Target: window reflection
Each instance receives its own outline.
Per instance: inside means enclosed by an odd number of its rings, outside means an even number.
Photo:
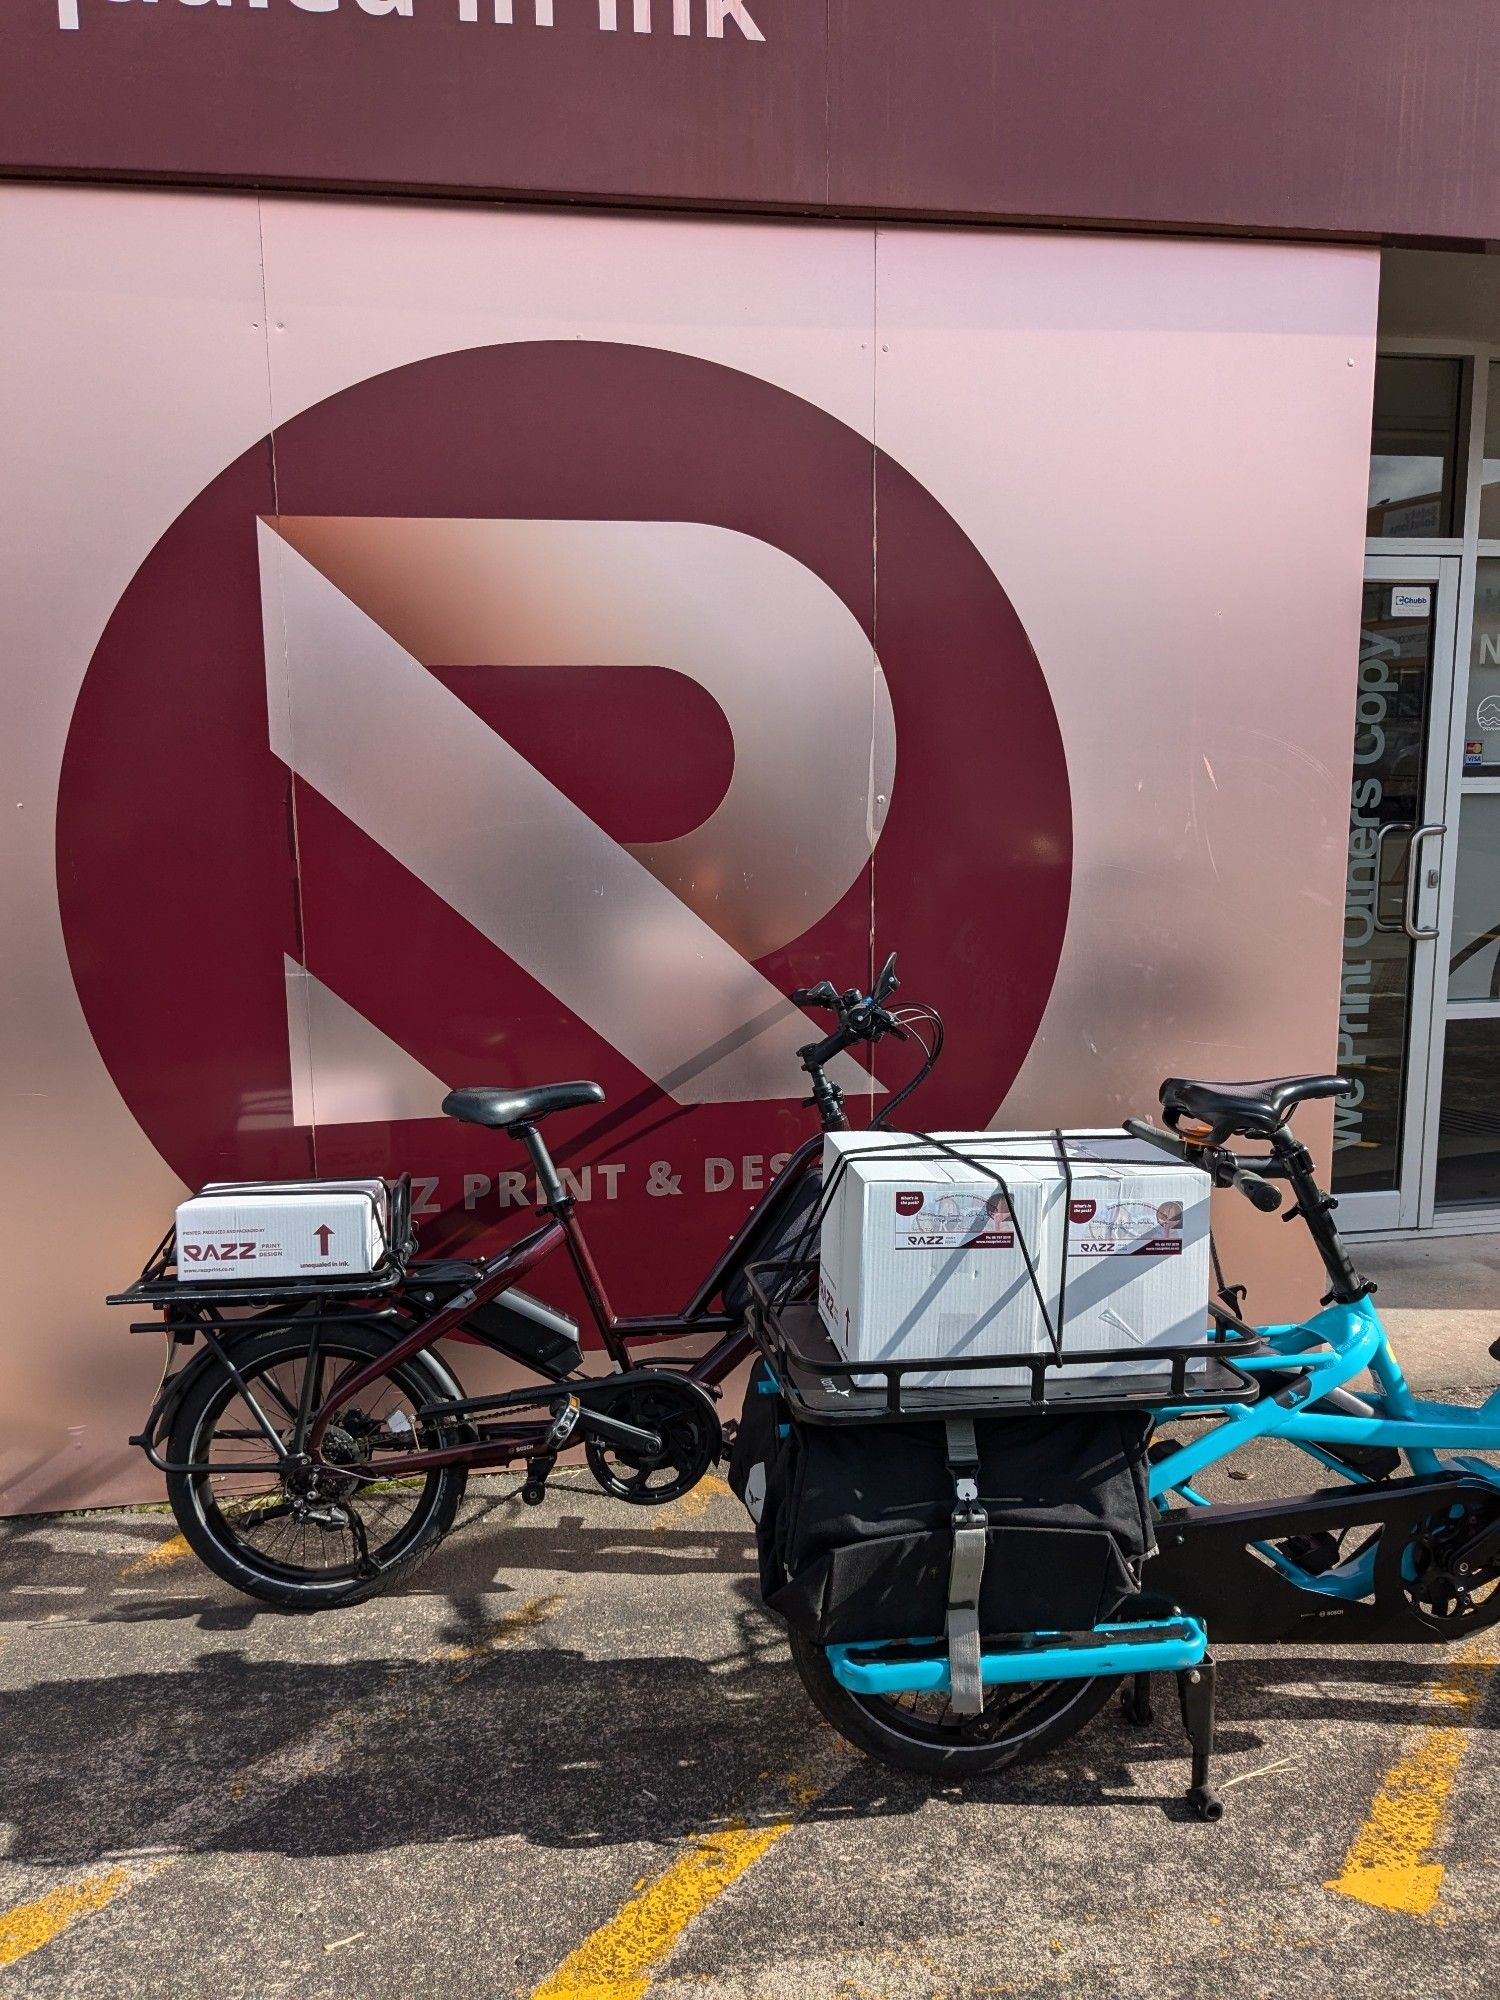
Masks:
[[[1460,1018],[1449,1020],[1446,1033],[1439,1129],[1436,1196],[1440,1203],[1472,1203],[1500,1201],[1500,1018]]]
[[[1450,1000],[1500,1000],[1500,795],[1473,792],[1462,801],[1450,951],[1448,996]]]
[[[1469,676],[1463,746],[1463,770],[1467,775],[1500,775],[1500,558],[1481,558],[1477,566]]]
[[[1500,538],[1500,364],[1491,363],[1488,378],[1478,533],[1483,538]]]
[[[1371,537],[1441,537],[1453,534],[1456,454],[1460,406],[1461,364],[1458,360],[1387,356],[1377,359],[1368,502],[1367,534]]]

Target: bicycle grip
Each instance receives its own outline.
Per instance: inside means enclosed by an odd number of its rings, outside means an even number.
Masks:
[[[794,1006],[836,1007],[839,999],[838,993],[826,978],[815,986],[796,989],[788,996]]]
[[[1257,1210],[1266,1213],[1273,1213],[1280,1209],[1282,1201],[1280,1192],[1260,1176],[1242,1168],[1234,1173],[1232,1185],[1248,1199]]]
[[[1126,1118],[1123,1122],[1124,1130],[1129,1134],[1164,1151],[1169,1152],[1184,1160],[1188,1158],[1185,1144],[1173,1135],[1146,1120]]]

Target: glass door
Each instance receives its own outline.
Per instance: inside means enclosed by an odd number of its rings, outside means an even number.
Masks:
[[[1345,1227],[1370,1231],[1415,1226],[1421,1218],[1431,1087],[1439,1071],[1442,1013],[1439,1001],[1439,944],[1449,732],[1459,562],[1454,556],[1369,558],[1365,570],[1350,805],[1340,1006],[1339,1067],[1356,1084],[1354,1097],[1336,1106],[1332,1181]]]
[[[1467,681],[1458,718],[1460,747],[1451,877],[1439,998],[1447,1017],[1435,1109],[1429,1119],[1434,1208],[1447,1220],[1500,1205],[1500,556],[1480,555],[1476,566]],[[1485,469],[1500,471],[1486,448]],[[1481,525],[1492,534],[1496,524],[1482,520]],[[1434,1216],[1425,1210],[1420,1220],[1425,1224]]]

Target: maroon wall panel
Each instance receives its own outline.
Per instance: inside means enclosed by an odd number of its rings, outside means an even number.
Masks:
[[[673,32],[674,0],[652,0],[652,33],[635,33],[630,0],[541,0],[555,25],[537,25],[534,0],[514,0],[514,25],[494,22],[494,0],[477,0],[475,22],[460,19],[461,0],[409,0],[411,14],[374,17],[353,0],[319,13],[285,0],[7,0],[0,88],[0,171],[451,191],[988,218],[1086,219],[1151,225],[1482,239],[1500,237],[1500,9],[1488,0],[827,0],[744,0],[763,38],[752,41],[731,17],[710,37],[710,0],[686,0],[687,34]]]

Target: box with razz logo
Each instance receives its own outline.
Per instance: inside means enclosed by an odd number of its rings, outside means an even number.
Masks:
[[[1062,1352],[1064,1359],[1092,1352],[1101,1359],[1071,1364],[1078,1375],[1110,1374],[1120,1366],[1111,1357],[1201,1341],[1207,1330],[1209,1177],[1121,1134],[1085,1131],[1064,1133],[833,1134],[825,1141],[825,1212],[820,1249],[819,1308],[834,1345],[848,1360],[944,1362],[944,1368],[907,1377],[907,1387],[980,1387],[1030,1379],[1020,1371],[964,1369],[966,1358]]]

